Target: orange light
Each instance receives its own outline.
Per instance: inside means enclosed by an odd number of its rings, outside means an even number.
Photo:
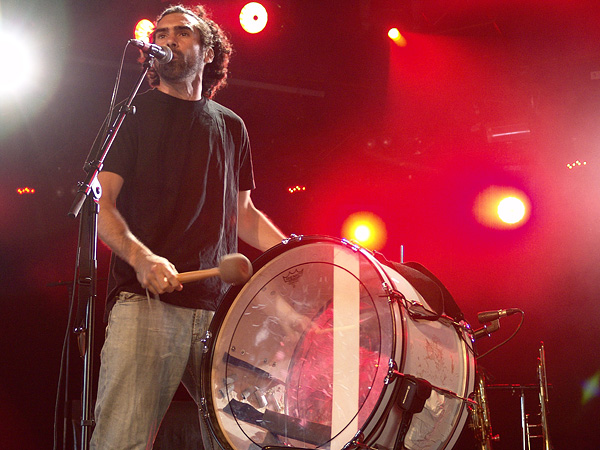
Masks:
[[[526,210],[523,201],[515,197],[510,196],[504,198],[499,202],[497,210],[499,218],[505,223],[510,224],[514,224],[522,220],[525,215]]]
[[[137,22],[135,29],[134,34],[135,39],[141,40],[147,43],[151,42],[150,41],[150,37],[153,32],[155,27],[152,21],[147,19],[143,19]]]
[[[251,34],[255,34],[261,32],[266,27],[268,20],[268,15],[267,11],[263,5],[257,2],[252,2],[247,4],[241,9],[239,18],[240,20],[240,24],[245,31]]]
[[[402,35],[398,29],[399,28],[391,28],[388,32],[388,37],[397,45],[403,47],[405,47],[407,43],[406,40]]]
[[[373,250],[379,250],[384,246],[387,239],[387,234],[385,225],[382,219],[370,212],[358,212],[349,216],[344,223],[342,227],[342,237],[357,242],[364,247]]]
[[[17,192],[19,195],[34,194],[36,189],[28,187],[24,187],[22,188],[17,188]]]
[[[306,187],[305,186],[301,186],[297,185],[296,186],[288,188],[288,192],[292,194],[296,192],[306,191]]]
[[[498,186],[491,186],[479,194],[476,199],[473,210],[475,216],[479,222],[488,227],[501,229],[504,228],[516,228],[522,226],[528,221],[530,214],[530,202],[526,194],[519,190],[514,188]]]
[[[588,162],[584,161],[577,160],[575,161],[566,165],[569,170],[570,170],[581,167],[582,166],[586,166]]]

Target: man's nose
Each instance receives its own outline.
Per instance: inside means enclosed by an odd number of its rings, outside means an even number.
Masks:
[[[174,48],[178,46],[176,36],[168,36],[166,39],[165,45],[171,48]]]

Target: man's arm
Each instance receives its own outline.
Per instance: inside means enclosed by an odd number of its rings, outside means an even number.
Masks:
[[[286,237],[265,215],[254,206],[250,196],[250,191],[240,191],[238,197],[238,234],[239,238],[248,244],[262,251],[265,251],[284,240]]]
[[[177,270],[168,260],[155,254],[132,234],[126,222],[116,207],[116,200],[124,181],[120,175],[110,172],[102,172],[97,176],[102,188],[102,195],[99,201],[98,232],[100,239],[117,255],[133,267],[136,272],[138,280],[143,287],[149,289],[153,294],[158,294],[182,289],[182,285],[176,278]]]

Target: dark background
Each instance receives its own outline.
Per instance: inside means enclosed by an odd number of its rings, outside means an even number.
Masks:
[[[244,117],[252,140],[257,186],[252,199],[287,233],[340,236],[342,223],[350,213],[367,210],[378,214],[386,224],[388,239],[382,251],[389,259],[399,260],[402,245],[406,259],[423,263],[445,283],[474,327],[478,311],[515,307],[525,311],[524,325],[513,340],[480,361],[494,384],[535,384],[539,343],[545,341],[550,396],[550,433],[556,449],[595,449],[599,447],[600,403],[597,392],[585,403],[582,384],[600,373],[598,295],[600,285],[599,218],[600,83],[591,73],[600,70],[600,17],[597,1],[538,0],[370,0],[339,2],[291,1],[265,2],[274,11],[266,31],[253,37],[242,32],[237,23],[239,1],[206,1],[215,17],[230,33],[236,52],[232,61],[230,85],[216,99]],[[153,18],[168,4],[159,0],[0,1],[1,26],[35,43],[42,76],[27,93],[0,98],[0,245],[2,338],[0,342],[0,433],[3,448],[28,449],[52,447],[54,403],[68,310],[68,287],[55,284],[73,279],[78,222],[67,217],[77,181],[83,179],[82,165],[106,112],[123,49],[139,18]],[[491,184],[517,187],[528,194],[532,205],[531,219],[523,227],[511,230],[488,229],[473,219],[472,206],[476,195]],[[521,448],[518,398],[508,392],[490,391],[492,426],[502,436],[495,449]],[[531,131],[529,139],[491,144],[486,138],[486,127],[526,124]],[[139,72],[134,49],[127,50],[119,100],[125,98]],[[520,323],[517,315],[503,319],[501,330],[479,345],[484,350],[508,337]],[[407,47],[396,47],[385,35],[392,22],[406,31]],[[76,356],[71,361],[71,395],[78,397],[81,363]],[[106,277],[109,252],[99,245],[99,277]],[[14,63],[10,48],[4,47],[0,69]],[[97,352],[101,344],[103,307],[99,303]],[[35,187],[35,195],[18,196],[17,187]],[[535,396],[527,398],[531,414],[540,411]],[[574,171],[565,165],[579,159],[588,163]],[[288,186],[306,185],[306,191],[290,194]],[[252,258],[259,255],[250,249],[243,249]]]

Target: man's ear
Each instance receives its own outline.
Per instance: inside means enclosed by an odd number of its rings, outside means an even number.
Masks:
[[[210,47],[206,50],[204,60],[205,64],[207,64],[212,63],[212,62],[214,58],[214,51],[212,47]]]

